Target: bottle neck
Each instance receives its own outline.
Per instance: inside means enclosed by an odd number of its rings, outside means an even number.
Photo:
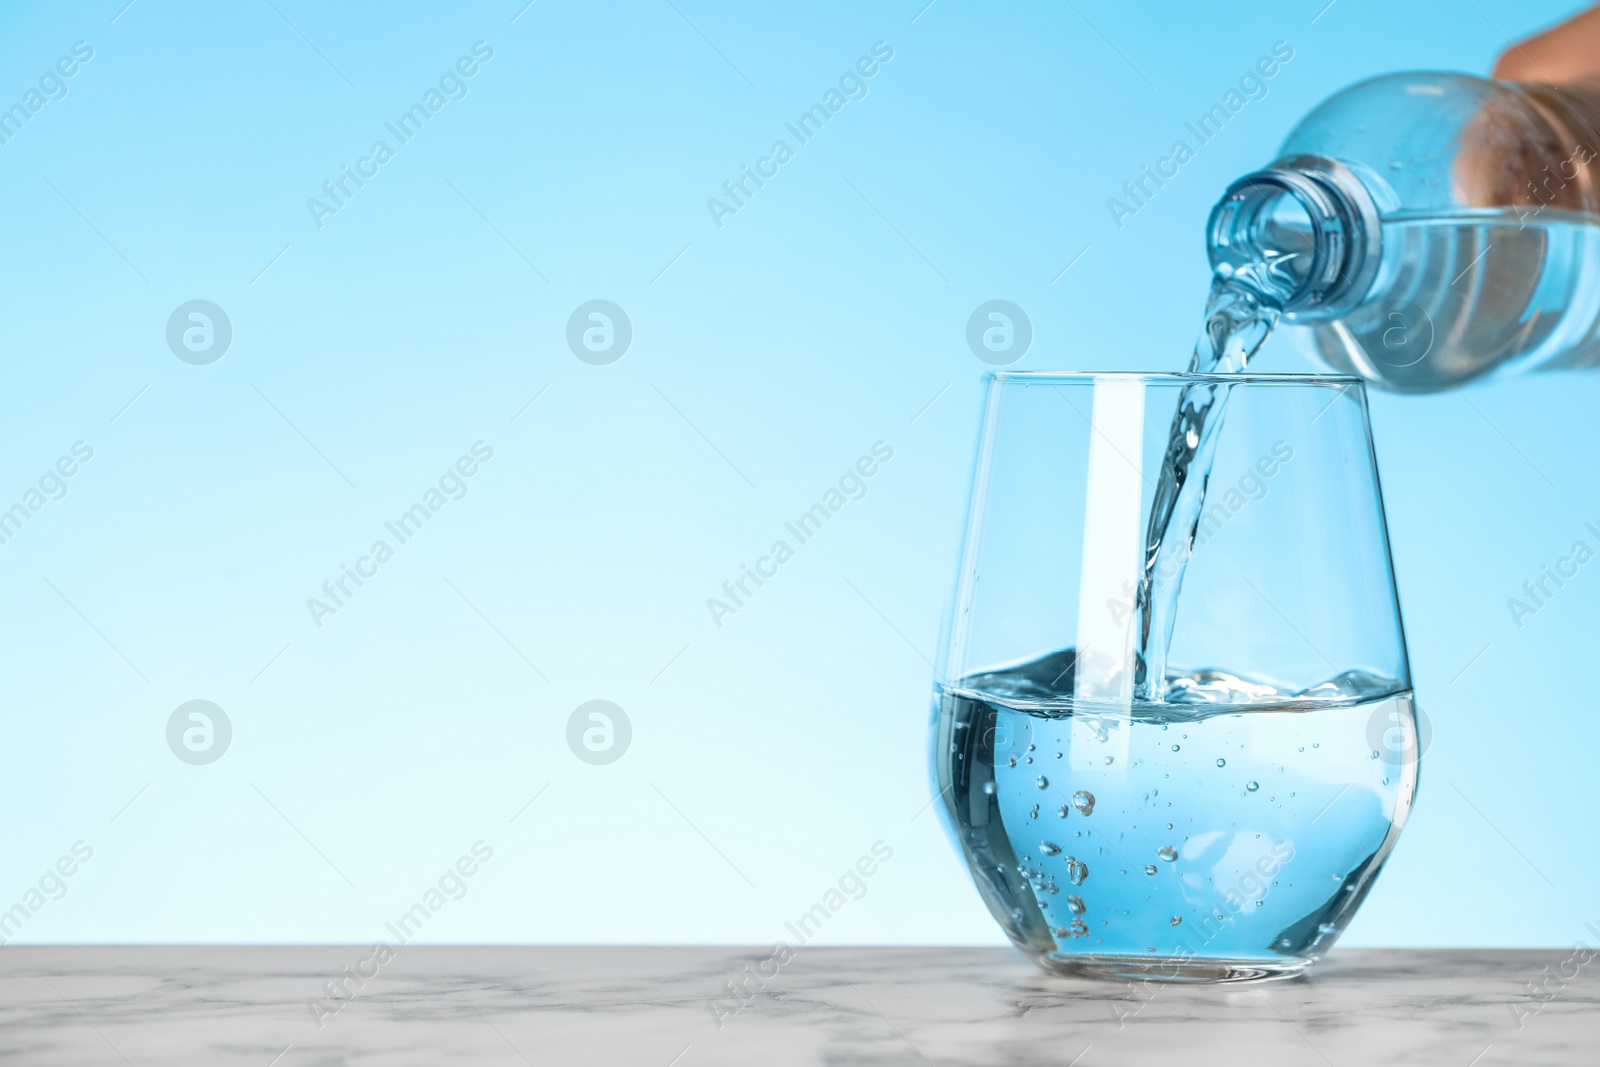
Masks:
[[[1318,156],[1293,156],[1235,181],[1212,211],[1208,225],[1208,254],[1214,271],[1223,278],[1235,278],[1281,308],[1286,320],[1302,323],[1333,320],[1351,312],[1365,298],[1378,269],[1380,239],[1378,209],[1366,187],[1352,171],[1336,161]]]

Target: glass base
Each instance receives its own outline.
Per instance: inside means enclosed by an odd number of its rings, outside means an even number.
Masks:
[[[1160,983],[1220,983],[1269,981],[1295,978],[1305,973],[1315,963],[1314,959],[1286,958],[1270,960],[1244,960],[1193,957],[1181,959],[1175,958],[1047,953],[1033,956],[1041,968],[1055,975],[1119,981],[1146,981]]]

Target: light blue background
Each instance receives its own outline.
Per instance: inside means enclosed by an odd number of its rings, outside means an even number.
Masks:
[[[880,838],[895,854],[824,931],[830,942],[997,943],[1001,938],[926,802],[928,667],[952,577],[984,367],[964,344],[966,316],[992,297],[1022,304],[1037,333],[1021,368],[1175,369],[1186,357],[1204,297],[1204,214],[1227,181],[1266,159],[1300,113],[1351,80],[1400,68],[1486,69],[1506,39],[1546,25],[1573,5],[1486,0],[1408,5],[1352,0],[1212,5],[1005,3],[739,5],[695,0],[597,4],[335,5],[117,1],[4,9],[0,19],[0,103],[10,104],[79,39],[95,56],[0,152],[0,499],[8,506],[80,438],[95,458],[0,551],[1,909],[80,838],[95,852],[17,941],[372,941],[479,838],[495,855],[423,932],[441,942],[770,942]],[[1600,574],[1590,567],[1518,631],[1504,603],[1600,517],[1591,433],[1595,380],[1552,375],[1424,399],[1374,397],[1372,406],[1416,687],[1436,729],[1412,823],[1346,943],[1416,945],[1566,945],[1599,917],[1590,686]],[[495,459],[337,615],[314,628],[304,603],[479,439]],[[1296,57],[1147,207],[1118,230],[1105,203],[1280,39]],[[315,227],[304,203],[480,39],[495,59],[336,216]],[[879,439],[895,457],[744,609],[715,628],[704,604]],[[895,55],[831,124],[720,230],[704,204],[881,39]],[[163,339],[168,314],[195,297],[223,305],[236,332],[225,359],[201,368],[177,361]],[[166,749],[166,718],[189,699],[215,700],[233,720],[233,747],[213,766],[188,767]],[[636,339],[618,364],[585,365],[564,344],[567,315],[594,297],[625,307]],[[614,765],[589,767],[566,748],[568,714],[599,697],[631,716],[633,747]],[[1304,370],[1305,358],[1279,337],[1259,366]]]

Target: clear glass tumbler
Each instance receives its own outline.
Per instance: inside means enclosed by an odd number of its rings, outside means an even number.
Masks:
[[[956,590],[941,642],[934,695],[933,766],[942,810],[987,906],[1014,943],[1047,970],[1067,974],[1210,981],[1284,977],[1304,970],[1331,947],[1371,887],[1406,818],[1417,786],[1417,722],[1362,382],[1354,377],[1272,374],[997,373],[990,377]],[[1205,502],[1186,552],[1158,563],[1157,590],[1178,590],[1165,658],[1142,656],[1139,595],[1152,500],[1184,389],[1211,388],[1225,394]],[[1143,677],[1146,659],[1167,664],[1157,686]]]

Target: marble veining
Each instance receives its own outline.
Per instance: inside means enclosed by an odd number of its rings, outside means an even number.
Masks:
[[[200,1064],[294,1067],[370,1064],[639,1064],[648,1067],[698,1067],[705,1064],[945,1065],[1097,1067],[1130,1064],[1432,1065],[1481,1067],[1594,1064],[1600,1056],[1600,961],[1576,967],[1565,950],[1338,950],[1306,979],[1257,985],[1211,986],[1090,982],[1045,976],[1011,950],[982,948],[803,948],[772,975],[769,950],[696,947],[403,947],[383,961],[363,947],[8,947],[0,950],[0,1060],[31,1064]],[[731,996],[725,983],[743,980],[747,992]]]

